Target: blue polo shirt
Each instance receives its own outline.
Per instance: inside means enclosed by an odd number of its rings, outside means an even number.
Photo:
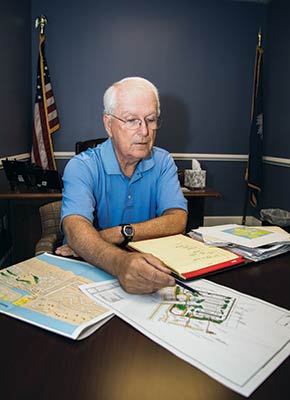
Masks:
[[[170,154],[166,151],[157,147],[153,147],[149,155],[139,162],[132,177],[128,178],[121,171],[110,139],[95,148],[81,153],[70,160],[65,169],[63,178],[64,186],[62,202],[62,211],[61,220],[68,215],[81,215],[93,223],[96,228],[101,230],[125,223],[136,223],[145,221],[162,215],[165,210],[172,208],[179,208],[187,211],[187,202],[182,193],[176,172],[177,168]]]

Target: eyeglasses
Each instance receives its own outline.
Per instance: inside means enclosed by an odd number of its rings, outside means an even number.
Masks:
[[[130,130],[134,130],[139,128],[142,124],[143,119],[137,118],[130,118],[125,120],[118,117],[112,114],[106,114],[124,123],[125,127]],[[154,130],[160,128],[162,121],[160,117],[152,116],[153,117],[148,117],[144,118],[144,121],[147,127]]]

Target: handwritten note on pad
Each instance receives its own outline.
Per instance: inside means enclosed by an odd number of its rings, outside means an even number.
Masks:
[[[184,279],[198,277],[230,267],[240,264],[244,261],[243,257],[221,248],[210,246],[182,234],[134,242],[130,242],[129,248],[144,253],[148,253],[152,254],[161,260],[175,273]]]

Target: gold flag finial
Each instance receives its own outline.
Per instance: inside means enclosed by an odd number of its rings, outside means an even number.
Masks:
[[[37,17],[35,21],[35,28],[36,30],[39,26],[40,28],[40,34],[43,35],[44,35],[44,29],[48,22],[47,18],[43,15],[42,15],[38,17]]]

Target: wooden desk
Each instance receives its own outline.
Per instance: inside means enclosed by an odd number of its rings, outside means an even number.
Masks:
[[[0,378],[1,398],[9,400],[17,399],[42,400],[60,399],[81,400],[150,400],[154,399],[159,400],[236,400],[245,398],[227,388],[192,366],[181,360],[141,334],[129,325],[115,317],[88,338],[80,342],[75,342],[33,326],[5,316],[0,315],[1,355],[1,371]],[[286,308],[290,311],[290,254],[279,256],[273,259],[217,274],[211,280]],[[290,395],[289,379],[290,375],[290,357],[251,395],[250,400],[288,399]]]
[[[35,246],[41,235],[41,226],[39,212],[39,207],[44,204],[62,199],[62,193],[34,192],[16,192],[2,191],[0,194],[0,201],[3,200],[9,201],[9,222],[12,239],[13,249],[12,260],[13,264],[34,256]],[[203,225],[205,198],[216,198],[221,197],[219,193],[213,189],[209,188],[204,189],[197,189],[193,190],[183,189],[184,195],[188,201],[188,208],[189,212],[188,217],[187,232],[191,229],[196,228]]]

